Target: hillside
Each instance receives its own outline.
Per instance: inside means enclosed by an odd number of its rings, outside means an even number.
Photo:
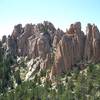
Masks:
[[[23,28],[21,24],[15,25],[12,34],[7,37],[8,36],[3,36],[1,41],[0,42],[0,100],[99,100],[100,98],[100,43],[100,34],[99,30],[96,25],[88,24],[87,23],[86,32],[85,34],[81,29],[81,23],[79,22],[74,23],[69,26],[71,27],[65,31],[67,32],[64,32],[60,29],[56,29],[52,23],[47,21],[42,22],[44,23],[34,24],[27,24]]]

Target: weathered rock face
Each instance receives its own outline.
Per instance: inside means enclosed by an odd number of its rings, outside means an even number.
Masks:
[[[34,58],[40,56],[42,57],[42,55],[46,55],[47,52],[50,52],[50,49],[52,45],[51,42],[51,38],[49,33],[47,32],[43,32],[45,33],[39,33],[39,36],[35,36],[34,34],[30,37],[28,39],[29,46],[28,44],[29,52],[29,57],[33,57]]]
[[[50,37],[49,38],[48,33],[42,33],[41,32],[40,37],[37,41],[37,44],[38,56],[39,54],[40,58],[45,59],[47,54],[50,52],[50,41],[49,43]]]
[[[71,24],[69,29],[67,33],[69,34],[67,35],[73,35],[75,32],[74,28],[74,24]]]
[[[32,34],[32,25],[31,24],[27,24],[24,29],[24,31],[20,36],[17,41],[18,41],[18,54],[22,56],[26,56],[28,53],[28,39]]]
[[[58,45],[57,48],[55,55],[55,65],[52,67],[55,67],[51,69],[53,70],[53,69],[57,72],[51,71],[54,73],[59,73],[57,74],[65,72],[69,69],[70,69],[76,64],[83,60],[84,54],[85,40],[85,36],[83,32],[81,30],[81,24],[82,23],[78,22],[74,24],[71,24],[70,28],[69,29],[66,33],[67,34],[63,36]]]
[[[51,39],[49,38],[51,38],[49,34],[50,33],[45,32],[47,33],[40,33],[40,36],[36,38],[32,37],[29,38],[29,57],[34,59],[34,62],[36,59],[36,61],[29,71],[26,76],[26,80],[36,71],[36,69],[40,68],[38,69],[44,69],[48,68],[51,63],[51,46],[50,42],[51,44]]]
[[[51,38],[49,34],[50,33],[45,32],[47,33],[40,33],[40,36],[36,38],[33,37],[29,38],[29,57],[31,57],[35,59],[36,57],[40,57],[41,61],[42,59],[42,64],[43,62],[47,63],[50,57],[51,49]],[[43,66],[46,67],[46,65]]]
[[[34,41],[37,42],[35,41],[39,36],[40,38],[40,34],[41,32],[46,33],[46,32],[50,34],[47,35],[50,35],[50,38],[47,39],[51,39],[49,41],[50,45],[53,40],[54,33],[56,30],[52,23],[48,22],[49,21],[44,21],[43,25],[42,23],[36,25],[28,24],[23,28],[21,26],[22,25],[19,25],[15,27],[13,34],[16,36],[15,33],[18,34],[20,34],[20,36],[17,35],[18,39],[17,37],[18,50],[18,54],[21,56],[26,56],[31,54],[34,50],[35,49],[31,50],[33,49],[29,49],[29,45],[34,45],[36,44],[32,42]],[[34,57],[36,55],[37,57],[37,54],[34,54]],[[19,29],[19,26],[21,27]],[[22,29],[23,29],[23,31],[21,31]],[[19,30],[20,29],[20,32]]]
[[[47,21],[44,21],[43,26],[44,24],[45,30],[46,31],[50,34],[51,38],[52,43],[53,42],[53,38],[55,34],[54,34],[56,30],[53,24]]]
[[[57,45],[61,39],[64,34],[64,32],[62,30],[58,29],[55,31],[55,35],[53,41],[53,47],[56,48],[57,46]]]
[[[85,55],[84,55],[86,60],[88,61],[92,59],[93,53],[93,47],[92,43],[93,39],[92,34],[92,25],[90,24],[88,24],[86,28],[86,35],[85,48]]]
[[[93,25],[92,29],[93,43],[93,60],[95,63],[100,61],[100,33],[97,27],[98,26]]]
[[[81,23],[79,22],[74,23],[76,24],[71,24],[71,25],[67,33],[68,36],[71,37],[72,37],[73,47],[74,60],[75,64],[82,60],[83,60],[84,54],[85,40],[85,36],[83,32],[81,30]]]
[[[77,43],[76,48],[77,46],[76,50],[78,47],[77,55],[75,56],[79,56],[77,58],[77,61],[79,61],[83,60],[84,53],[85,43],[85,36],[83,32],[81,30],[81,23],[80,22],[76,22],[74,25],[74,31],[76,36],[74,37],[77,39]]]
[[[60,74],[65,72],[73,67],[73,66],[78,64],[82,62],[83,63],[92,62],[97,63],[95,62],[100,62],[100,33],[96,25],[94,25],[88,24],[86,30],[86,35],[84,35],[84,33],[81,29],[81,23],[79,22],[77,22],[73,24],[71,24],[69,29],[64,33],[62,30],[58,29],[56,30],[52,23],[51,23],[47,21],[42,22],[44,23],[40,23],[36,25],[28,24],[27,23],[23,28],[21,24],[14,26],[14,29],[11,36],[7,36],[9,37],[7,39],[6,36],[3,36],[1,44],[1,47],[7,52],[9,51],[12,56],[13,54],[13,57],[21,56],[25,57],[26,56],[31,59],[34,59],[35,63],[33,66],[36,68],[38,67],[45,69],[52,65],[53,60],[54,60],[54,64],[51,69],[52,69],[52,75],[56,74]],[[52,59],[51,55],[53,54],[54,52],[55,58],[56,59]],[[33,74],[34,69],[31,71]]]
[[[95,62],[95,63],[100,61],[100,33],[97,27],[97,26],[89,24],[88,23],[87,30],[86,40],[85,51],[85,57],[87,61],[91,62]]]
[[[55,55],[55,62],[54,69],[51,70],[57,69],[55,71],[57,72],[53,72],[58,74],[64,72],[65,72],[69,69],[71,69],[71,66],[74,64],[73,59],[73,43],[71,37],[69,37],[66,35],[64,35],[60,41],[57,47],[57,49]]]
[[[23,32],[23,29],[21,24],[17,24],[19,25],[14,26],[14,30],[13,31],[12,36],[15,38],[19,37]]]
[[[33,35],[29,38],[28,39],[28,44],[29,42],[28,48],[29,48],[28,52],[29,52],[28,56],[31,60],[31,58],[35,58],[38,57],[37,44],[37,37],[36,39]]]

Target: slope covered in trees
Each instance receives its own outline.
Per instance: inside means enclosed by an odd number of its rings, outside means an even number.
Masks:
[[[93,64],[89,65],[83,70],[82,71],[78,69],[73,69],[72,71],[68,72],[65,74],[56,77],[52,83],[49,79],[45,79],[47,73],[40,72],[42,73],[40,74],[36,74],[34,78],[35,79],[29,80],[31,81],[22,82],[22,84],[18,85],[15,89],[11,89],[10,91],[3,93],[0,96],[0,100],[48,100],[46,99],[53,100],[100,100],[100,64]],[[43,81],[44,78],[44,83]]]

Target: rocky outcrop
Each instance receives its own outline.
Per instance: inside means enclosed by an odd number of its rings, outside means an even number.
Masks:
[[[14,28],[13,33],[12,31],[12,36],[15,38],[19,37],[23,32],[22,24],[17,24],[19,25],[15,25]]]
[[[36,38],[33,37],[29,38],[29,51],[30,49],[29,54],[30,59],[32,57],[34,59],[33,63],[34,63],[32,67],[31,65],[31,69],[29,68],[30,69],[26,76],[26,80],[30,78],[29,77],[37,70],[35,69],[47,69],[51,63],[51,46],[50,42],[51,44],[51,39],[49,38],[51,38],[49,34],[50,33],[44,32],[46,33],[40,33],[40,36]],[[34,62],[35,61],[37,62]]]
[[[36,43],[33,43],[34,39],[36,40],[39,36],[40,38],[40,33],[47,33],[45,32],[49,33],[50,37],[51,38],[47,38],[52,40],[49,40],[50,45],[53,41],[54,33],[56,30],[52,23],[48,22],[49,21],[44,21],[43,25],[42,23],[36,25],[34,24],[35,25],[30,24],[26,24],[26,25],[23,29],[22,26],[23,25],[19,24],[14,27],[14,32],[13,30],[12,36],[16,39],[17,38],[18,51],[18,55],[21,56],[25,56],[30,55],[30,51],[31,53],[35,50],[30,49],[32,50],[29,49],[29,45],[32,45]]]
[[[71,68],[71,65],[72,67],[74,63],[73,60],[74,56],[73,58],[73,43],[71,37],[69,37],[66,35],[65,34],[59,43],[55,54],[55,62],[54,69],[57,69],[55,70],[56,72],[54,73],[58,73],[57,74],[66,72],[67,70]]]
[[[20,36],[17,41],[18,41],[18,54],[21,56],[27,56],[28,52],[28,39],[32,34],[32,25],[31,24],[27,24],[24,29],[24,31]]]
[[[29,52],[28,56],[31,60],[31,58],[35,58],[38,57],[37,44],[37,39],[39,38],[35,38],[33,34],[32,36],[28,38],[28,42],[29,44],[28,48],[29,48],[28,52]]]
[[[55,32],[54,38],[53,41],[53,47],[56,48],[59,42],[64,34],[64,32],[58,28]]]
[[[77,53],[78,57],[77,56],[78,59],[76,60],[80,61],[83,60],[84,54],[84,52],[85,48],[84,50],[85,46],[85,36],[83,31],[81,31],[81,23],[80,22],[76,22],[74,25],[75,30],[74,28],[77,40],[77,45],[76,46],[78,49]],[[74,54],[75,54],[75,53],[74,52]]]
[[[29,57],[36,58],[36,57],[40,57],[40,59],[41,59],[45,62],[44,60],[48,59],[49,54],[50,56],[51,48],[51,38],[48,32],[44,32],[46,33],[40,33],[40,36],[36,38],[33,39],[33,37],[29,38]]]
[[[89,61],[90,60],[92,59],[93,55],[93,48],[92,41],[93,43],[92,30],[92,25],[90,24],[88,24],[86,28],[86,35],[85,48],[85,53],[84,57],[85,55],[85,60]]]
[[[69,69],[70,69],[75,65],[81,61],[83,60],[84,56],[85,40],[85,36],[83,32],[81,30],[81,23],[79,22],[74,23],[76,24],[71,24],[70,28],[69,29],[68,31],[67,29],[66,35],[63,36],[58,45],[57,48],[55,55],[55,63],[52,69],[53,70],[57,71],[56,72],[52,71],[54,73],[52,74],[57,73],[59,74],[65,72]]]
[[[50,51],[50,47],[48,39],[46,38],[47,37],[42,34],[44,33],[41,33],[40,37],[37,41],[37,45],[38,55],[41,57],[39,58],[45,59],[45,58],[48,52],[49,54]]]
[[[96,63],[100,61],[100,33],[97,27],[98,26],[93,25],[92,29],[93,41],[93,61]]]
[[[87,31],[85,32],[87,32],[86,36],[86,40],[85,53],[85,59],[89,62],[95,62],[95,63],[100,61],[100,33],[97,27],[97,26],[89,24],[87,26]]]
[[[100,33],[97,27],[97,26],[89,24],[87,25],[87,29],[86,33],[87,31],[86,39],[86,43],[85,52],[85,56],[86,60],[88,60],[90,62],[95,62],[95,63],[100,61]]]
[[[1,47],[3,47],[4,51],[9,54],[9,53],[14,57],[17,59],[17,56],[21,56],[23,57],[27,56],[29,60],[34,59],[34,61],[36,61],[30,71],[29,72],[31,73],[27,74],[27,80],[28,76],[28,75],[31,76],[31,74],[35,71],[34,68],[37,69],[37,68],[44,69],[49,68],[47,67],[52,67],[51,69],[52,75],[64,73],[68,70],[69,70],[75,66],[79,65],[81,63],[87,63],[91,62],[95,63],[100,62],[100,33],[96,25],[94,25],[88,24],[86,30],[86,36],[84,33],[81,29],[81,23],[79,22],[77,22],[73,24],[71,24],[69,29],[64,33],[62,30],[58,29],[56,30],[53,24],[47,21],[42,22],[44,23],[34,24],[26,24],[23,28],[21,24],[14,26],[14,30],[13,30],[12,34],[7,37],[5,36],[3,36],[1,43]],[[54,55],[54,57],[51,56]],[[38,62],[37,60],[38,58]]]

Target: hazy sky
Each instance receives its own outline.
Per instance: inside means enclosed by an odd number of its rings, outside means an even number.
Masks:
[[[1,37],[4,33],[5,34],[7,35],[12,33],[13,27],[15,25],[20,23],[24,25],[23,26],[27,23],[37,23],[42,22],[45,20],[47,20],[53,23],[57,29],[59,27],[65,31],[66,27],[67,27],[72,23],[76,22],[77,21],[81,21],[83,29],[85,29],[84,28],[88,22],[97,24],[99,28],[100,24],[100,0],[0,0],[0,35]]]

